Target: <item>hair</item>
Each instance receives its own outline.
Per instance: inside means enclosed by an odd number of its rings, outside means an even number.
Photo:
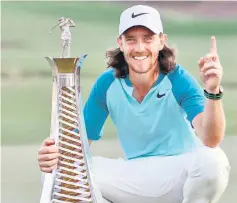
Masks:
[[[129,73],[128,65],[126,61],[125,60],[123,53],[120,49],[121,48],[118,48],[114,49],[106,51],[106,58],[108,59],[107,64],[107,68],[109,68],[111,67],[115,69],[117,79],[118,78],[125,78]],[[160,52],[159,50],[158,60],[159,68],[162,73],[166,74],[174,69],[176,65],[176,61],[175,50],[174,48],[170,48],[166,45],[165,44],[163,48]]]

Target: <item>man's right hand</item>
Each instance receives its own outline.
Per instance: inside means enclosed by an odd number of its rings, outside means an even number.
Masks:
[[[58,149],[54,144],[55,144],[55,141],[53,139],[49,138],[47,138],[43,143],[40,148],[38,152],[38,163],[41,171],[48,173],[51,173],[57,166],[58,161],[58,157],[60,156]]]

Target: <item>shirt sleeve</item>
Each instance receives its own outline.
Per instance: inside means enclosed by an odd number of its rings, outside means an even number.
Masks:
[[[178,104],[183,108],[187,115],[187,119],[190,121],[191,125],[193,120],[195,116],[204,111],[205,99],[204,95],[203,90],[195,78],[186,70],[179,65],[176,68],[169,76],[172,82],[172,90]]]
[[[102,129],[105,122],[109,113],[108,110],[106,102],[106,93],[114,79],[113,73],[114,72],[110,69],[106,71],[101,75],[99,77],[94,84],[91,91],[83,111],[86,130],[88,139],[93,140],[98,140],[101,138],[102,134]]]

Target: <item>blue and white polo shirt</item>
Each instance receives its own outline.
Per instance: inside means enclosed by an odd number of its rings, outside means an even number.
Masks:
[[[168,156],[181,154],[189,151],[201,145],[201,142],[194,132],[191,123],[195,116],[204,111],[204,105],[205,101],[203,91],[196,80],[180,65],[176,65],[175,69],[167,74],[160,73],[157,81],[140,104],[132,95],[133,89],[128,75],[127,78],[115,78],[115,69],[111,68],[107,69],[104,73],[99,76],[94,85],[87,101],[84,107],[84,118],[87,135],[89,140],[99,140],[102,135],[102,129],[106,119],[109,114],[116,128],[118,137],[127,159],[132,159],[140,157],[155,156]]]

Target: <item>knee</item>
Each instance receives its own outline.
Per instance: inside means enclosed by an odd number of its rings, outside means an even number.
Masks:
[[[228,160],[226,156],[223,151],[219,148],[208,148],[202,152],[198,160],[199,170],[202,181],[206,182],[209,186],[219,187],[220,186],[226,186],[228,182],[230,168]]]

